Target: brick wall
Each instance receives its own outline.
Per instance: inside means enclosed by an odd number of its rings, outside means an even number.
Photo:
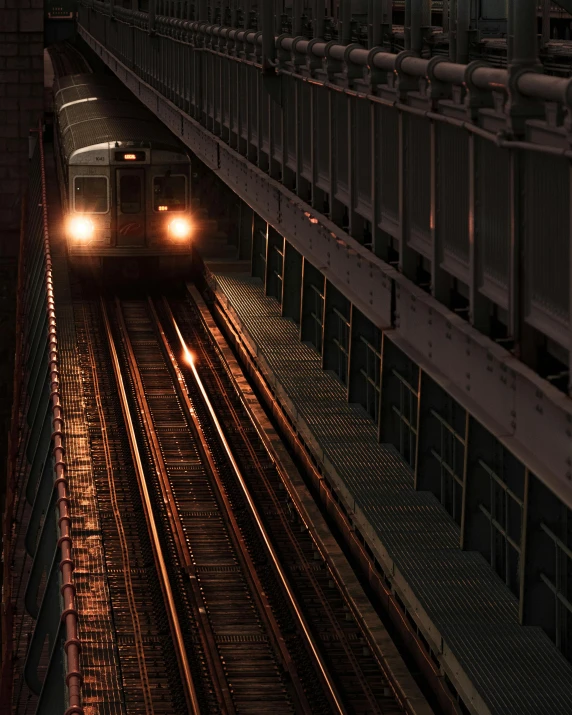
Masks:
[[[0,0],[0,508],[3,504],[4,494],[7,436],[11,409],[16,279],[16,266],[18,247],[20,216],[20,201],[28,170],[28,141],[29,129],[37,124],[43,105],[43,0]]]
[[[43,0],[0,0],[0,228],[18,229],[19,219],[19,200],[27,173],[29,129],[36,123],[43,107]]]

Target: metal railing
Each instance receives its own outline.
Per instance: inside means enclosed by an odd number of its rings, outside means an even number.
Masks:
[[[462,301],[464,318],[492,338],[491,314],[504,325],[505,340],[525,362],[566,391],[569,380],[570,344],[570,219],[567,208],[571,191],[569,161],[572,156],[572,81],[538,73],[536,25],[522,21],[515,30],[511,65],[506,69],[491,68],[478,61],[465,66],[440,57],[419,57],[420,45],[395,55],[382,49],[282,35],[265,44],[263,32],[184,19],[167,3],[157,5],[174,16],[142,13],[92,0],[83,0],[79,24],[138,76],[217,137],[350,234],[368,250],[387,261],[397,254],[397,268],[414,282],[424,261],[432,295],[453,310]],[[550,356],[547,362],[537,357],[538,334]]]
[[[15,492],[28,501],[29,517],[25,539],[26,550],[32,562],[24,600],[26,609],[35,623],[28,645],[22,670],[23,679],[37,701],[36,715],[60,713],[67,715],[82,715],[81,692],[80,650],[73,570],[70,505],[66,471],[63,406],[61,398],[57,328],[48,221],[44,151],[41,127],[31,135],[35,144],[31,160],[26,214],[23,218],[21,272],[19,278],[19,316],[16,367],[21,376],[22,383],[15,396],[20,408],[13,412],[13,453],[18,452],[28,464],[21,475],[11,473],[5,523],[11,526]],[[12,631],[14,605],[11,601],[10,570],[6,569],[3,595],[5,644],[9,649],[15,635]],[[4,660],[2,677],[2,706],[10,710],[12,674],[10,662]],[[12,564],[15,544],[12,536],[4,542],[4,564]],[[46,668],[44,657],[46,641],[48,645],[49,663]],[[27,425],[19,433],[25,437],[17,443],[18,425]],[[11,466],[14,470],[16,462],[13,458]]]

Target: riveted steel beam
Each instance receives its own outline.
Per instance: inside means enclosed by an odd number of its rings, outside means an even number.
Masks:
[[[442,382],[459,403],[482,422],[565,502],[572,504],[568,486],[570,423],[572,416],[567,397],[549,385],[501,347],[381,260],[338,225],[311,207],[306,201],[222,141],[146,84],[80,25],[80,33],[128,86],[260,216],[282,235],[367,317],[379,327],[393,327],[395,336],[433,378]],[[317,120],[324,131],[329,113],[336,109],[338,93],[344,101],[371,103],[379,112],[386,137],[384,171],[400,165],[391,155],[401,146],[399,136],[393,132],[400,117],[417,116],[420,122],[434,123],[438,131],[436,151],[447,152],[454,140],[464,151],[469,132],[474,133],[479,143],[491,141],[489,134],[468,122],[452,120],[440,114],[411,108],[397,101],[387,105],[374,96],[346,95],[338,86],[335,96],[317,76],[311,82],[332,103],[318,107]],[[470,74],[470,86],[485,93],[502,92],[508,85],[507,71],[442,61],[431,66],[432,80],[448,86],[464,84]],[[365,48],[330,45],[327,53],[343,68],[352,63],[352,69],[369,66],[393,72],[396,56],[380,51],[371,56]],[[520,90],[528,95],[565,97],[570,82],[528,72],[517,80]],[[411,78],[427,76],[429,62],[416,56],[401,56],[399,69]],[[325,43],[296,42],[296,51],[317,57],[325,57]],[[380,226],[394,238],[399,234],[393,214],[387,214]],[[380,189],[382,212],[393,187],[382,174]],[[532,428],[551,449],[530,450]],[[509,143],[497,137],[491,146],[524,150],[530,145]],[[326,176],[319,187],[329,188],[331,163],[318,167]],[[450,266],[467,280],[468,269],[454,260]],[[544,396],[544,409],[536,410],[536,390]],[[338,175],[336,201],[343,206],[342,188]],[[284,52],[293,45],[292,37],[279,40]],[[288,70],[295,86],[305,80]]]

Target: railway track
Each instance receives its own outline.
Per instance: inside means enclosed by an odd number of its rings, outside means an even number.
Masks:
[[[194,305],[184,300],[77,301],[75,309],[94,470],[124,696],[116,712],[141,713],[400,713],[405,711],[390,684],[366,632],[300,516],[239,395]]]

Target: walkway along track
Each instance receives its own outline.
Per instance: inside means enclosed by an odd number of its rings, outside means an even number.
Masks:
[[[77,303],[76,316],[83,327],[79,350],[85,367],[87,412],[91,423],[92,448],[122,676],[124,682],[125,712],[184,712],[207,713],[393,713],[404,712],[360,626],[304,524],[295,511],[274,464],[231,383],[195,308],[183,301],[118,301]]]

